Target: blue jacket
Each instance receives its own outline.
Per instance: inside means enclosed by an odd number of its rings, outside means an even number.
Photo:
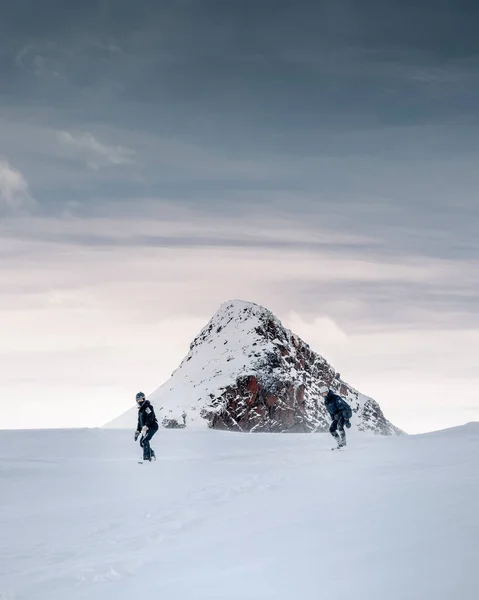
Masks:
[[[325,405],[331,417],[335,419],[342,416],[346,422],[352,417],[352,411],[350,407],[341,397],[330,390],[325,400]]]

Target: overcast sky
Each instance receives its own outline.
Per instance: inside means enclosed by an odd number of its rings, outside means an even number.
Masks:
[[[349,383],[377,399],[392,422],[412,433],[479,419],[479,33],[479,8],[475,0],[241,0],[66,0],[17,0],[0,8],[0,428],[101,425],[129,407],[139,388],[149,394],[165,380],[187,352],[189,343],[224,300],[239,298],[264,304],[335,366]]]

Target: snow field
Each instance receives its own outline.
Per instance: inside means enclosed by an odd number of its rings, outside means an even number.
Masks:
[[[139,466],[140,449],[133,441],[133,431],[112,430],[0,431],[0,599],[5,600],[124,600],[143,597],[177,600],[326,598],[330,600],[478,600],[479,592],[476,570],[479,559],[479,423],[432,434],[389,438],[351,434],[346,452],[331,452],[332,440],[328,434],[244,434],[210,431],[162,430],[152,439],[159,461]]]

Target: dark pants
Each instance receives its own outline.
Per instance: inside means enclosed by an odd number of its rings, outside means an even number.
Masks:
[[[329,430],[332,435],[338,442],[340,446],[346,445],[346,438],[344,428],[344,418],[342,414],[339,414],[334,416],[331,424]]]
[[[154,451],[152,450],[150,445],[150,441],[157,431],[157,429],[151,429],[151,428],[147,430],[146,436],[142,436],[140,440],[140,445],[143,449],[143,460],[147,460],[150,461],[155,455]]]

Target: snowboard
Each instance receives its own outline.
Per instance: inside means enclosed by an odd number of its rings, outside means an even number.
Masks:
[[[153,456],[151,460],[152,461],[144,460],[140,460],[139,459],[138,464],[144,464],[146,461],[146,463],[151,462],[155,462],[156,460],[156,456]]]

